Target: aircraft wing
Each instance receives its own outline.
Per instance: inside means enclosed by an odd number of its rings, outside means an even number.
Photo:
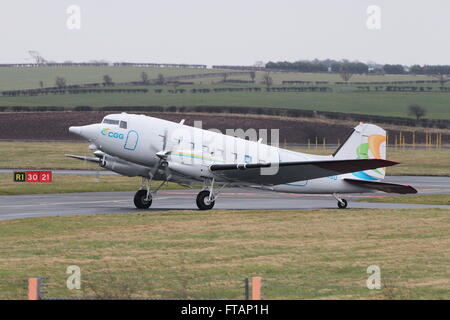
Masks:
[[[215,174],[234,182],[241,182],[268,185],[275,185],[319,178],[372,169],[391,166],[398,163],[380,159],[353,159],[351,160],[335,160],[313,161],[301,161],[291,162],[269,163],[239,164],[214,164],[210,166],[210,170]],[[275,169],[278,165],[278,170]]]
[[[344,180],[347,182],[357,186],[365,187],[381,191],[388,193],[407,194],[416,194],[417,190],[411,186],[398,184],[380,182],[350,179],[345,178]]]

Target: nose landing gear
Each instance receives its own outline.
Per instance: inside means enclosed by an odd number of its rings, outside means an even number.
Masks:
[[[341,199],[341,201],[338,201],[338,207],[339,209],[343,209],[347,208],[347,206],[348,204],[346,199]]]
[[[333,197],[337,200],[337,204],[339,209],[343,209],[347,208],[348,204],[347,200],[345,199],[340,198],[336,193],[333,193]]]

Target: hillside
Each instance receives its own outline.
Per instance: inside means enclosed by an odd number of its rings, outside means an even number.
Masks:
[[[63,106],[67,107],[88,106],[101,108],[108,106],[239,106],[292,108],[308,110],[344,112],[388,116],[410,117],[407,112],[408,105],[419,104],[427,110],[426,118],[435,119],[450,119],[450,91],[446,84],[442,90],[435,77],[428,76],[396,75],[354,75],[348,83],[343,83],[338,74],[322,74],[287,72],[271,72],[272,84],[269,89],[262,83],[266,72],[256,71],[254,84],[249,73],[214,76],[198,76],[207,74],[237,72],[232,70],[183,68],[129,67],[94,67],[4,67],[0,68],[0,106]],[[83,85],[97,83],[97,87],[89,87],[89,89],[60,90],[6,94],[5,91],[12,90],[37,89],[41,80],[44,88],[55,86],[55,80],[57,76],[65,77],[67,85]],[[179,83],[160,85],[139,85],[140,75],[144,70],[150,79],[157,79],[160,73],[166,80],[171,77],[192,75]],[[107,73],[115,84],[104,86],[101,79]],[[140,89],[139,93],[133,89]]]

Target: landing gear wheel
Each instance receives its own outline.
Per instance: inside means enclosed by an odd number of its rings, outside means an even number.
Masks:
[[[147,209],[151,206],[152,202],[151,194],[149,200],[146,200],[147,196],[147,191],[145,190],[138,190],[135,195],[134,198],[134,203],[137,209]]]
[[[202,210],[209,210],[213,208],[215,203],[215,201],[214,200],[210,201],[209,200],[210,191],[206,190],[203,190],[198,194],[196,202],[199,209]]]
[[[338,207],[339,209],[343,209],[347,208],[348,202],[347,204],[347,200],[343,199],[340,200],[342,201],[338,201]]]

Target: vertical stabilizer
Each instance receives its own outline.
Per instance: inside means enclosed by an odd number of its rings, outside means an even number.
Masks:
[[[386,131],[380,127],[372,124],[364,124],[362,123],[355,127],[350,135],[344,143],[337,149],[333,155],[335,159],[386,159]],[[356,172],[344,175],[345,178],[349,178],[373,181],[383,179],[385,175],[385,168],[379,168],[377,169]]]

